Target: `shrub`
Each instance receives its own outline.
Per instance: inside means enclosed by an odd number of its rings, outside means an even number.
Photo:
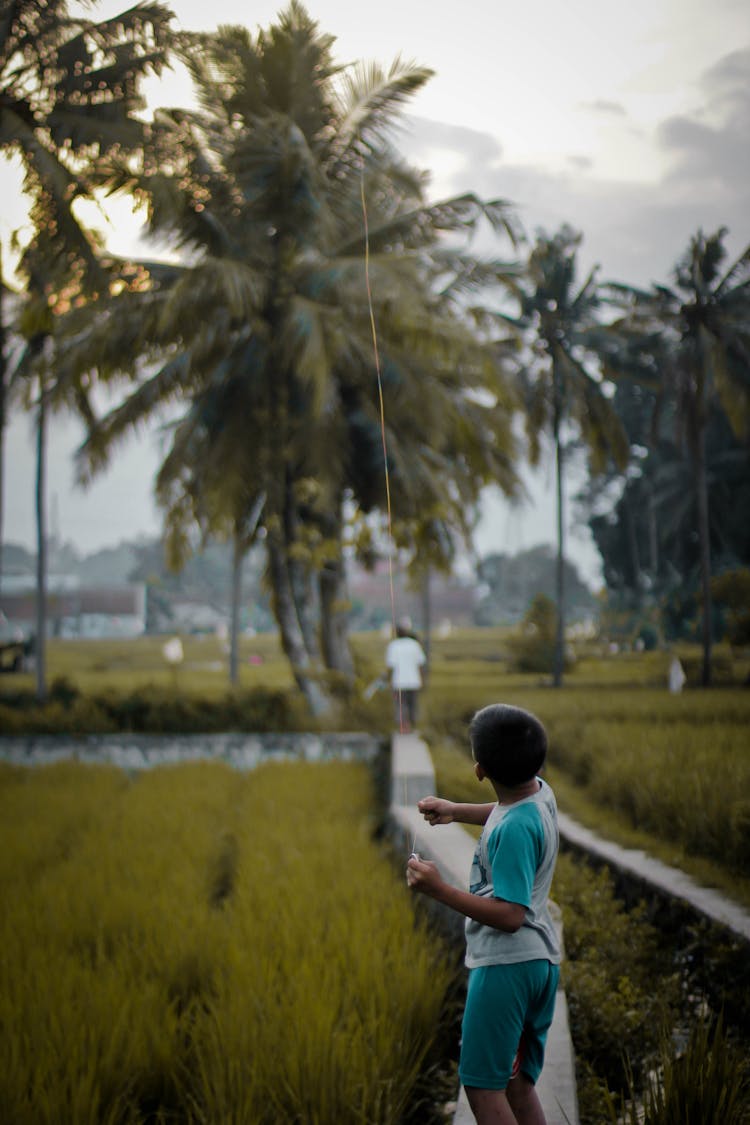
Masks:
[[[597,872],[563,854],[559,857],[553,892],[563,911],[566,960],[563,971],[576,1053],[586,1060],[596,1074],[621,1089],[627,1084],[626,1055],[638,1075],[658,1043],[661,1030],[677,1003],[680,988],[668,955],[661,950],[658,932],[647,922],[644,907],[629,912],[616,898],[610,876],[605,868]]]
[[[512,656],[512,666],[517,672],[551,673],[554,666],[556,643],[556,630],[557,612],[554,602],[544,594],[537,594],[532,601],[522,622],[520,632],[509,639],[508,643]],[[564,666],[568,671],[573,663],[571,654],[567,649],[564,655]]]
[[[726,625],[726,637],[730,644],[737,646],[750,646],[750,568],[741,568],[713,577],[711,584],[712,595],[717,603],[726,607],[727,618]]]
[[[748,1097],[750,1086],[747,1061],[736,1044],[730,1040],[720,1018],[713,1027],[706,1019],[691,1030],[685,1049],[676,1053],[671,1039],[663,1037],[656,1066],[649,1074],[642,1088],[631,1078],[629,1085],[629,1104],[622,1103],[619,1112],[611,1108],[611,1125],[742,1125],[750,1120]]]
[[[175,691],[166,687],[145,685],[126,692],[111,690],[90,696],[81,694],[69,681],[55,681],[47,703],[40,705],[31,692],[6,697],[0,708],[0,724],[4,733],[17,735],[35,733],[69,733],[80,734],[122,732],[135,733],[206,733],[230,730],[263,732],[305,730],[310,724],[301,699],[295,692],[262,687],[227,693],[222,697],[210,698]]]

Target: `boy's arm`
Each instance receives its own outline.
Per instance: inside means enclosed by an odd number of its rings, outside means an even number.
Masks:
[[[521,904],[490,897],[479,896],[457,888],[442,879],[435,864],[412,856],[407,863],[407,882],[410,887],[433,898],[461,914],[480,923],[505,932],[514,933],[521,927],[526,913],[526,907]]]
[[[417,806],[426,821],[432,826],[454,822],[481,825],[485,824],[496,802],[482,804],[460,803],[454,802],[433,796],[429,796],[417,802]]]

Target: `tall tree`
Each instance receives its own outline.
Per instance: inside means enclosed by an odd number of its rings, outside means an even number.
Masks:
[[[539,460],[542,433],[550,432],[555,451],[557,547],[556,586],[557,623],[553,678],[555,686],[563,685],[565,633],[565,477],[567,444],[574,436],[583,442],[593,473],[601,469],[611,455],[621,467],[628,457],[628,442],[620,420],[608,396],[594,344],[599,323],[597,314],[601,304],[594,270],[579,287],[576,279],[577,253],[582,236],[565,225],[553,236],[540,233],[528,259],[528,281],[522,291],[520,316],[513,322],[526,333],[528,345],[523,371],[527,402],[527,426],[532,462]]]
[[[711,527],[706,445],[706,436],[712,413],[718,407],[725,413],[737,437],[746,443],[750,435],[750,246],[726,269],[727,252],[724,243],[727,232],[723,227],[709,237],[698,231],[673,270],[673,287],[658,285],[647,291],[621,286],[618,291],[627,304],[626,315],[619,327],[639,352],[636,377],[649,379],[657,392],[657,406],[671,405],[692,472],[700,552],[700,574],[702,617],[702,684],[707,687],[711,681],[712,630],[711,579]],[[633,376],[633,368],[626,362],[633,348],[611,356],[610,370]]]
[[[109,150],[130,151],[142,141],[144,125],[133,114],[143,106],[137,88],[144,74],[160,71],[166,60],[171,12],[160,3],[146,3],[99,23],[71,13],[67,0],[2,0],[0,7],[0,147],[3,157],[20,161],[24,174],[23,190],[28,200],[32,236],[22,255],[19,272],[33,304],[44,302],[55,312],[110,283],[108,271],[97,251],[95,241],[82,223],[76,209],[78,200],[92,197],[91,166]],[[37,503],[39,534],[43,538],[43,424],[50,392],[47,378],[39,400],[39,457]],[[3,329],[0,325],[0,458],[2,462],[8,374]],[[40,609],[38,628],[45,629],[45,581],[42,549],[37,593]],[[38,693],[44,694],[43,661]],[[0,275],[0,297],[5,285]]]
[[[146,202],[152,231],[169,235],[192,256],[128,304],[137,314],[119,316],[112,336],[106,315],[87,334],[83,353],[113,375],[138,373],[118,349],[124,334],[133,333],[141,358],[154,346],[169,358],[92,435],[85,452],[96,461],[117,436],[178,394],[196,403],[210,384],[226,388],[225,406],[236,420],[237,457],[249,448],[254,491],[264,493],[265,541],[280,633],[300,687],[311,701],[318,641],[311,633],[308,611],[315,602],[328,614],[341,606],[343,503],[347,493],[366,511],[384,503],[384,471],[365,260],[369,261],[370,293],[381,347],[382,379],[389,405],[387,435],[400,510],[411,515],[440,492],[453,511],[491,475],[513,481],[508,397],[496,359],[456,309],[454,289],[476,286],[481,269],[464,254],[443,248],[441,234],[468,232],[483,218],[498,230],[513,231],[511,212],[502,201],[484,203],[471,194],[435,204],[425,203],[425,177],[406,166],[389,144],[389,133],[405,100],[429,78],[428,70],[398,62],[387,72],[373,66],[343,71],[332,63],[331,38],[323,35],[301,5],[293,2],[271,29],[256,36],[232,27],[198,39],[190,61],[202,109],[161,114],[142,167],[113,157],[105,183],[112,190],[132,190]],[[341,653],[342,630],[330,620],[323,651]],[[492,407],[470,397],[471,391],[490,386],[496,393]],[[320,595],[310,594],[317,575]]]

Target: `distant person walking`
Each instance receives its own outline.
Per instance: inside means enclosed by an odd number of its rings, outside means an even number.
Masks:
[[[385,663],[390,673],[393,692],[396,724],[403,733],[409,732],[416,726],[418,709],[418,698],[422,685],[422,668],[426,663],[426,655],[421,645],[411,631],[411,622],[407,619],[402,619],[397,625],[395,638],[388,643],[385,656]]]

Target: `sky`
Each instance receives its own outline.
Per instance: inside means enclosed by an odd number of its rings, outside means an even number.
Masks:
[[[388,65],[397,56],[431,68],[434,76],[410,103],[396,141],[410,163],[431,171],[430,195],[437,199],[466,190],[511,201],[527,233],[553,232],[566,222],[584,234],[579,256],[581,276],[597,264],[600,278],[636,284],[669,283],[671,269],[697,231],[728,227],[727,248],[735,258],[750,241],[750,10],[746,0],[631,0],[627,5],[606,0],[526,0],[512,4],[497,0],[382,0],[366,5],[354,0],[309,0],[306,6],[323,31],[335,36],[334,55],[340,64],[364,60]],[[131,439],[110,469],[84,492],[74,485],[72,454],[82,435],[77,423],[62,417],[54,419],[50,436],[50,509],[52,529],[86,552],[140,535],[157,535],[161,523],[150,492],[165,437],[155,429]],[[555,539],[553,467],[549,458],[535,471],[521,466],[530,499],[522,508],[511,508],[495,490],[487,491],[475,540],[477,553],[512,552]],[[33,439],[28,418],[12,418],[7,436],[4,538],[33,546]],[[272,22],[283,4],[261,0],[171,0],[180,28],[204,29],[239,22],[254,31]],[[24,205],[16,172],[0,164],[0,237],[6,246],[10,231],[22,221]],[[568,549],[582,576],[594,584],[600,580],[599,561],[586,527],[577,524],[569,504]],[[96,218],[112,251],[131,254],[139,244],[137,223],[123,204],[106,221]],[[148,85],[153,104],[186,104],[191,94],[185,75],[173,73]],[[94,11],[106,17],[129,5],[103,0]],[[505,257],[509,247],[481,245],[477,248]],[[571,495],[582,479],[582,468],[570,483]]]

